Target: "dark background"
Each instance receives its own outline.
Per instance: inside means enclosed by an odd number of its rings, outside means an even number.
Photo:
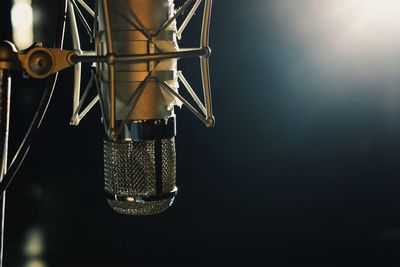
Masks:
[[[44,251],[38,257],[48,266],[250,266],[400,266],[400,181],[400,119],[399,36],[374,32],[376,40],[365,41],[358,36],[359,43],[341,42],[346,49],[335,50],[331,40],[339,40],[333,35],[338,33],[316,1],[218,0],[214,3],[211,43],[213,54],[211,62],[214,99],[217,127],[208,130],[186,110],[178,111],[177,157],[179,194],[173,206],[166,213],[149,217],[127,217],[116,214],[108,207],[103,195],[102,136],[98,107],[76,129],[68,125],[72,104],[72,74],[70,70],[63,72],[41,132],[15,182],[8,192],[5,258],[6,266],[25,266],[29,259],[24,249],[30,230],[35,229],[43,234]],[[13,90],[12,149],[16,147],[32,117],[42,91],[43,83],[31,80],[25,81],[16,73]],[[56,21],[56,1],[35,0],[34,4],[40,15],[40,23],[36,22],[37,39],[51,43]],[[197,89],[201,86],[197,61],[183,60],[180,66]],[[8,10],[7,1],[1,0],[0,16],[1,20],[0,39],[10,39]],[[199,13],[181,45],[186,46],[197,44],[199,29]],[[371,52],[366,46],[377,41],[382,45]],[[350,27],[345,24],[339,31]]]

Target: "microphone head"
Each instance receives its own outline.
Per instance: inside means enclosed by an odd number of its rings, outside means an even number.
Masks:
[[[116,141],[108,139],[104,139],[104,164],[105,190],[108,198],[108,202],[112,209],[119,213],[127,215],[149,215],[161,213],[167,209],[173,202],[177,191],[176,184],[176,160],[175,139],[173,138],[142,141]]]

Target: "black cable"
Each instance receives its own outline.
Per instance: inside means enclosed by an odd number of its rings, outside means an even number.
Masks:
[[[42,96],[41,100],[34,117],[27,132],[16,153],[8,169],[7,173],[4,177],[0,184],[0,196],[4,193],[15,177],[16,174],[20,168],[32,144],[38,133],[38,131],[45,116],[49,105],[51,101],[54,90],[55,89],[58,77],[58,72],[50,77],[47,81],[44,92]],[[57,33],[60,34],[56,37],[56,41],[54,47],[63,49],[66,20],[67,10],[67,0],[61,0],[60,2],[64,4],[61,7],[61,18]]]

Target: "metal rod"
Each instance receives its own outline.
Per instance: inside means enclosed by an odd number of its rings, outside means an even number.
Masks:
[[[95,12],[82,0],[76,0],[93,18],[95,16]],[[98,1],[96,0],[95,0],[96,2]]]
[[[183,50],[175,52],[170,52],[150,54],[126,55],[115,55],[115,63],[124,63],[143,62],[155,60],[177,59],[181,58],[204,57],[208,55],[209,51],[207,48],[200,48],[198,49],[191,49]],[[94,63],[92,62],[107,63],[106,56],[97,56],[79,55],[71,56],[71,60],[75,63],[79,62],[86,63]]]
[[[211,0],[205,0],[204,12],[203,17],[202,27],[201,40],[200,47],[208,47],[209,45],[209,37],[211,18],[212,5],[213,1]]]
[[[209,61],[208,57],[200,58],[202,80],[204,95],[205,105],[207,109],[207,118],[208,122],[207,126],[213,126],[214,123],[212,103],[211,84],[210,80]],[[203,18],[201,38],[201,47],[208,48],[209,44],[209,34],[210,32],[211,14],[213,0],[205,0],[204,13]]]
[[[197,0],[196,2],[188,14],[180,27],[177,32],[177,36],[179,40],[180,38],[181,40],[182,34],[186,28],[188,24],[191,20],[197,10],[199,6],[203,0]]]
[[[187,0],[184,5],[176,12],[174,16],[169,19],[156,31],[155,36],[157,36],[168,27],[169,27],[174,20],[186,11],[186,9],[195,1],[193,0]]]
[[[74,0],[70,0],[69,2],[73,2],[72,3],[74,7],[78,13],[78,16],[86,31],[89,36],[91,43],[93,40],[93,36],[92,31],[88,23],[84,17],[82,13]]]
[[[204,49],[192,49],[194,50],[180,51],[174,52],[158,53],[154,54],[138,55],[117,55],[116,58],[116,62],[121,63],[141,62],[142,61],[161,60],[165,59],[184,58],[200,56],[204,56],[208,54],[208,50]]]
[[[79,120],[82,120],[87,114],[95,105],[99,100],[100,99],[98,95],[88,104],[88,106],[81,112],[83,113],[79,114]]]
[[[78,53],[81,53],[81,47],[78,28],[74,9],[73,5],[71,1],[68,1],[68,11],[70,23],[73,47]],[[74,65],[74,83],[73,104],[72,111],[73,113],[77,109],[79,105],[81,81],[81,76],[82,64],[78,63]],[[71,121],[72,121],[78,118],[73,116]]]
[[[98,9],[99,1],[97,0],[95,0],[95,12],[93,14],[93,33],[92,31],[93,35],[92,36],[93,40],[96,40],[96,36],[98,27],[98,11],[99,7]],[[81,0],[77,0],[79,1]]]
[[[187,90],[194,100],[205,116],[207,116],[207,112],[206,109],[203,104],[198,97],[189,83],[184,76],[180,70],[178,73],[178,76],[180,80],[181,80],[184,85],[184,86]]]
[[[109,71],[110,93],[110,103],[109,126],[109,131],[110,131],[109,135],[113,138],[115,134],[116,122],[116,81],[115,64],[109,64],[108,73]],[[113,45],[112,30],[111,26],[110,17],[109,0],[103,0],[102,2],[103,6],[105,30],[106,34],[107,51],[109,54],[113,54]]]
[[[203,58],[200,60],[201,64],[201,71],[203,86],[205,104],[207,111],[207,119],[212,118],[213,118],[212,96],[211,91],[211,86],[209,70],[209,59],[207,58]]]
[[[80,118],[79,117],[79,113],[89,93],[91,87],[92,87],[94,80],[94,76],[92,75],[87,85],[83,95],[80,101],[78,106],[73,115],[72,118],[73,120],[76,117]],[[79,118],[77,122],[78,124],[79,122]]]
[[[5,224],[6,206],[6,192],[5,190],[2,196],[1,211],[2,220],[1,218],[1,232],[0,243],[1,241],[0,247],[1,245],[0,252],[0,267],[3,267],[4,259],[4,248],[5,230]]]
[[[80,55],[85,56],[96,56],[97,55],[96,51],[81,51]]]
[[[11,78],[8,71],[0,69],[0,83],[1,107],[0,105],[1,112],[1,116],[0,120],[1,126],[1,142],[2,156],[0,176],[0,181],[2,181],[7,172],[8,151],[9,128],[10,112],[11,83]],[[0,267],[2,267],[4,263],[4,247],[5,229],[6,191],[2,194],[1,213],[0,252]]]
[[[201,115],[201,113],[197,110],[183,97],[172,88],[164,81],[161,82],[162,88],[163,88],[180,100],[189,110],[205,124],[207,125],[207,121],[205,117]]]
[[[93,62],[100,63],[106,63],[106,56],[88,55],[75,55],[71,57],[71,61],[75,63],[81,62],[84,63],[95,63]]]
[[[102,122],[106,135],[108,132],[108,131],[106,123],[105,111],[104,98],[102,94],[101,87],[100,83],[98,78],[97,69],[92,68],[91,71],[92,74],[95,79],[95,84],[98,94],[100,98],[100,103],[102,118]]]

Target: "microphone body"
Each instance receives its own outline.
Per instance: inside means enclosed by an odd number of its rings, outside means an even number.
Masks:
[[[105,189],[110,206],[119,213],[130,215],[149,215],[159,213],[165,210],[172,204],[177,190],[176,185],[176,153],[175,146],[176,124],[174,110],[174,106],[181,104],[173,95],[162,89],[160,82],[164,81],[172,88],[177,91],[179,86],[177,75],[177,59],[168,59],[164,60],[119,64],[115,64],[115,117],[119,131],[116,139],[105,138],[104,143],[104,163]],[[113,53],[120,55],[143,54],[179,51],[176,35],[176,21],[172,23],[162,31],[157,33],[164,23],[174,16],[174,5],[173,0],[110,0],[108,4]],[[96,49],[97,55],[104,56],[108,54],[103,5],[98,5],[99,22],[97,36],[98,40]],[[108,100],[111,93],[109,71],[110,66],[105,63],[97,63],[103,99]],[[103,101],[105,120],[110,120],[111,101]]]

